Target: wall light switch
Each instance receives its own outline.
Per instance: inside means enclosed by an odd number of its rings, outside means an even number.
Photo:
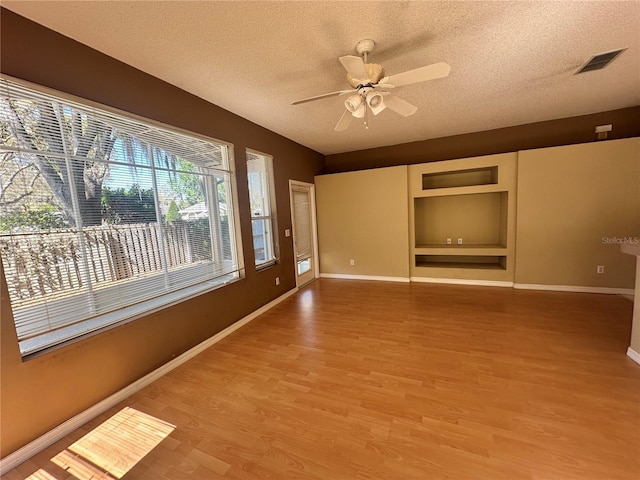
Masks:
[[[289,237],[291,236],[291,232],[290,229],[285,229],[285,237]]]
[[[279,277],[276,277],[275,280],[275,285],[280,285],[280,281]]]

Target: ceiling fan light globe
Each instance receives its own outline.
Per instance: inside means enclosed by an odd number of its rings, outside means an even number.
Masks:
[[[362,98],[358,95],[353,95],[348,98],[344,101],[345,106],[349,112],[353,113],[357,111],[362,105]]]
[[[356,118],[364,118],[366,110],[366,104],[361,102],[360,106],[354,111],[352,112],[352,116]]]
[[[386,107],[384,100],[382,95],[378,93],[370,93],[367,97],[367,102],[373,114],[377,115],[383,111]]]

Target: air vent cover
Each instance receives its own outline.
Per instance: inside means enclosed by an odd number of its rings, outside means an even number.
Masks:
[[[594,56],[585,63],[575,74],[578,74],[590,71],[602,69],[610,63],[626,49],[617,50],[600,54]]]

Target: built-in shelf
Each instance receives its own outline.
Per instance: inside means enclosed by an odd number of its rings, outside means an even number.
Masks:
[[[415,254],[428,255],[506,255],[507,251],[507,247],[502,245],[417,245],[414,249]]]
[[[497,166],[492,166],[488,167],[468,169],[452,171],[448,171],[432,173],[424,173],[422,176],[422,189],[425,190],[445,188],[486,185],[498,183],[498,170]]]
[[[457,250],[462,250],[470,248],[477,249],[495,249],[506,248],[506,245],[496,244],[465,244],[461,245],[455,244],[420,244],[416,245],[416,249],[428,249],[441,248]]]
[[[506,270],[507,263],[507,259],[506,255],[415,255],[415,267],[439,267],[454,268],[477,269],[483,269]]]

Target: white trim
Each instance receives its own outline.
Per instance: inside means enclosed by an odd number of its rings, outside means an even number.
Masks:
[[[567,292],[588,293],[607,294],[630,295],[634,295],[634,289],[617,288],[607,287],[572,286],[568,285],[556,285],[534,284],[526,284],[516,283],[512,286],[517,289],[539,290],[552,291]]]
[[[294,267],[296,278],[296,286],[300,288],[313,280],[320,277],[319,265],[320,261],[319,256],[319,248],[317,222],[315,184],[289,179],[289,197],[292,232],[292,240],[294,243],[294,252],[295,250],[295,223],[294,216],[293,187],[309,188],[310,208],[311,216],[310,221],[312,228],[313,254],[312,266],[314,275],[312,279],[303,284],[300,283],[298,272],[297,259],[294,254]]]
[[[344,279],[361,280],[383,281],[394,282],[401,282],[406,283],[410,282],[410,279],[406,277],[377,276],[361,275],[338,274],[321,273],[319,277],[326,278]]]
[[[467,285],[482,286],[505,287],[512,287],[514,286],[513,282],[507,281],[476,280],[470,279],[453,279],[445,278],[423,277],[412,277],[409,279],[413,282],[424,283],[439,283],[444,284]]]
[[[627,356],[637,363],[640,364],[640,354],[630,347],[629,347],[627,351]]]
[[[297,292],[298,288],[294,288],[204,341],[112,395],[92,406],[56,427],[19,449],[0,460],[0,475],[3,475],[94,418],[132,395],[169,372],[197,355],[267,311]]]

